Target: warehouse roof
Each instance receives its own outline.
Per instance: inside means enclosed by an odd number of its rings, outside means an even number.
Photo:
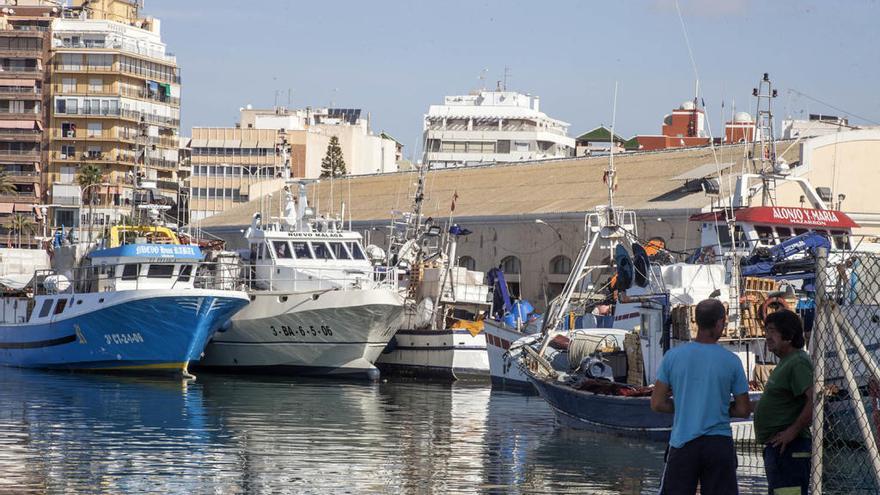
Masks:
[[[604,156],[561,159],[432,170],[427,175],[423,213],[430,216],[443,217],[449,216],[453,198],[457,193],[454,212],[457,217],[531,215],[587,211],[607,201],[607,189],[602,179],[610,158]],[[627,153],[614,156],[618,187],[614,201],[630,209],[700,209],[709,205],[709,198],[702,192],[687,191],[682,182],[671,181],[716,160],[712,148],[702,147],[654,152]],[[416,171],[347,177],[330,182],[326,179],[308,186],[310,205],[320,207],[319,213],[328,213],[332,188],[333,193],[333,211],[339,212],[344,201],[353,221],[389,219],[393,210],[409,210],[416,180]],[[199,224],[204,227],[240,226],[249,224],[252,214],[260,210],[260,201],[254,200],[203,220]],[[741,166],[723,166],[731,162],[742,163],[745,144],[716,147],[714,152],[723,174],[739,175]],[[800,160],[800,146],[788,146],[783,158],[790,164]],[[269,204],[280,210],[280,192],[275,192]]]

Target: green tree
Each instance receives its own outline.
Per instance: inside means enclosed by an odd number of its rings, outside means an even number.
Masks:
[[[346,174],[346,168],[342,150],[339,144],[338,137],[332,136],[329,142],[325,157],[322,159],[321,168],[322,172],[320,177],[324,178],[329,177],[338,177]]]
[[[17,247],[21,247],[21,236],[24,231],[29,231],[32,235],[34,232],[34,223],[29,217],[21,214],[15,214],[12,218],[11,226],[13,231],[16,233]]]
[[[18,191],[15,185],[7,174],[6,172],[0,172],[0,194],[12,194]]]
[[[80,167],[77,177],[77,182],[83,192],[87,194],[89,209],[89,243],[92,239],[93,210],[96,185],[104,182],[104,177],[102,169],[96,165],[92,164],[87,164]]]

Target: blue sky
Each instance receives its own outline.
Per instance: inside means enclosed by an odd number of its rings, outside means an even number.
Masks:
[[[290,88],[294,107],[330,105],[360,108],[371,114],[373,129],[387,131],[405,143],[408,155],[421,142],[421,119],[430,104],[441,103],[444,95],[466,93],[481,86],[480,75],[486,69],[485,86],[493,87],[509,66],[508,88],[541,96],[542,109],[551,116],[571,123],[571,136],[611,122],[613,87],[618,82],[617,129],[623,135],[658,133],[663,115],[693,95],[695,76],[673,0],[629,1],[344,1],[298,2],[282,0],[147,0],[145,13],[162,19],[163,38],[177,57],[183,73],[182,134],[188,135],[192,126],[231,126],[236,120],[240,106],[272,107],[277,90],[284,105]],[[810,113],[849,114],[853,123],[880,122],[880,28],[880,3],[871,0],[825,1],[678,0],[694,55],[713,134],[720,135],[722,99],[728,116],[734,99],[738,110],[754,111],[751,89],[766,71],[780,90],[775,105],[777,117]]]

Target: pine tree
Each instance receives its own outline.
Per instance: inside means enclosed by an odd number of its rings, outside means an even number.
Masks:
[[[329,177],[338,177],[347,173],[343,155],[339,142],[338,137],[332,136],[329,142],[325,157],[322,159],[321,168],[322,172],[320,177],[324,178]]]

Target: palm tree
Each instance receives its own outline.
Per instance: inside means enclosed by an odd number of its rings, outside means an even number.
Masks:
[[[89,217],[89,243],[92,239],[92,231],[94,196],[95,185],[100,184],[104,181],[103,170],[96,165],[92,164],[87,164],[80,167],[77,177],[77,182],[83,192],[88,191]]]
[[[0,172],[0,194],[12,194],[18,191],[15,185],[7,174],[6,172]]]
[[[26,230],[33,234],[34,232],[34,223],[29,217],[21,214],[15,214],[12,218],[11,228],[16,233],[17,247],[21,247],[21,234]]]

